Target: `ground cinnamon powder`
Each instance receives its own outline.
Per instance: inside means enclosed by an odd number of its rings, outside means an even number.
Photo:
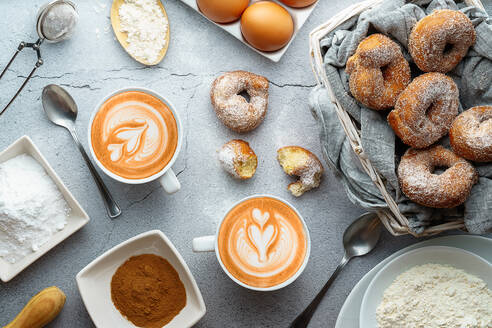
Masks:
[[[151,254],[143,254],[130,258],[118,268],[112,278],[111,285],[111,295],[113,303],[123,316],[137,326],[147,328],[161,328],[172,320],[186,305],[186,292],[177,272],[168,261],[159,256]]]

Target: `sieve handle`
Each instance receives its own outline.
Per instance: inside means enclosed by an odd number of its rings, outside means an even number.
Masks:
[[[41,45],[44,39],[39,39],[34,43],[29,43],[21,42],[18,47],[16,51],[8,63],[0,74],[0,80],[4,75],[19,53],[26,47],[31,48],[37,53],[37,60],[33,68],[20,87],[5,107],[0,111],[1,116],[12,103],[20,93],[33,75],[37,68],[43,65],[43,61],[41,57],[40,49],[40,45]]]

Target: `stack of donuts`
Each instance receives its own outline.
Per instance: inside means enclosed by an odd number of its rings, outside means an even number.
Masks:
[[[454,69],[466,55],[470,47],[475,43],[476,35],[473,25],[469,18],[460,11],[450,10],[437,10],[418,21],[409,35],[408,50],[415,64],[422,73],[412,80],[410,66],[403,55],[400,46],[388,37],[381,34],[373,34],[361,41],[354,55],[349,58],[346,65],[346,71],[349,76],[349,87],[352,94],[360,103],[368,108],[379,111],[391,109],[387,117],[387,121],[397,136],[409,147],[401,158],[397,171],[401,190],[412,201],[424,206],[436,208],[453,208],[465,202],[479,177],[472,162],[492,162],[492,105],[486,104],[468,109],[459,114],[459,89],[453,80],[445,74]],[[451,149],[435,144],[442,138],[449,134]]]

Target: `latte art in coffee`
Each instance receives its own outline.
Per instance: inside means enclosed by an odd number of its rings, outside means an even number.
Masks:
[[[94,151],[99,161],[110,171],[122,177],[130,179],[139,179],[148,177],[162,170],[172,158],[177,146],[177,129],[176,122],[169,108],[160,100],[152,95],[141,92],[132,91],[115,95],[105,102],[97,114],[92,125],[91,138]]]
[[[277,285],[287,280],[297,272],[303,263],[306,253],[306,238],[303,225],[296,213],[289,206],[275,199],[266,197],[248,199],[231,210],[222,224],[219,233],[218,242],[221,259],[227,269],[235,278],[248,285],[256,287],[268,287]]]

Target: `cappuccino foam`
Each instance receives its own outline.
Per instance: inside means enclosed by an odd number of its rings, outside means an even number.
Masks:
[[[307,248],[306,234],[302,221],[293,209],[286,204],[276,199],[268,197],[259,197],[246,200],[235,207],[228,213],[219,230],[218,241],[218,248],[221,260],[231,275],[245,284],[254,287],[266,288],[281,284],[297,273],[303,265],[306,256]]]
[[[116,175],[129,179],[140,179],[149,177],[161,171],[171,160],[177,147],[178,134],[176,121],[171,111],[166,104],[159,99],[147,93],[139,91],[128,91],[116,95],[108,99],[101,107],[97,113],[92,124],[91,135],[92,147],[97,158],[103,166]]]

